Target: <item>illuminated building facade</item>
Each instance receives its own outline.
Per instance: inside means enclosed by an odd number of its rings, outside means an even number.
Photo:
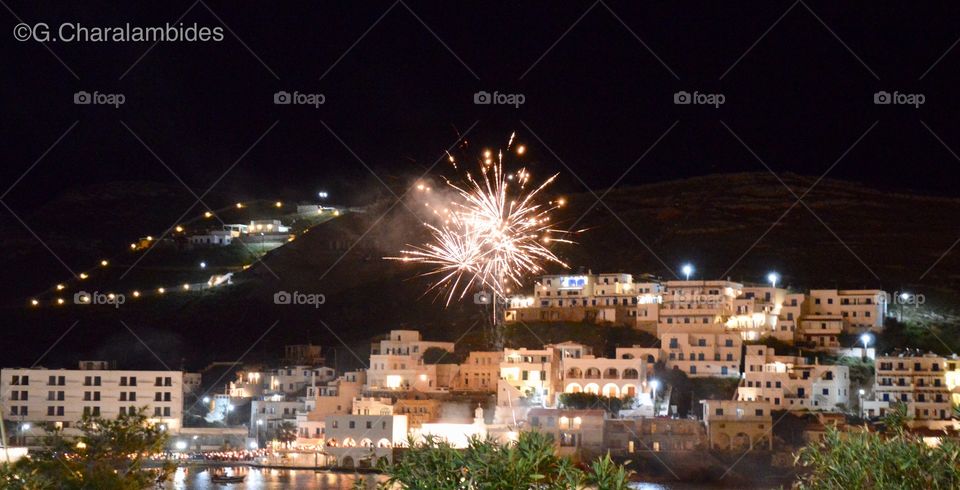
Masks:
[[[182,372],[102,369],[103,365],[90,369],[7,368],[0,370],[0,406],[5,420],[19,424],[19,430],[31,441],[45,434],[44,429],[62,429],[67,436],[80,435],[75,426],[85,414],[113,419],[120,415],[134,412],[146,406],[146,415],[151,422],[163,425],[166,430],[178,432],[182,424],[183,393]]]
[[[749,401],[767,401],[774,410],[791,410],[830,411],[848,407],[850,399],[849,367],[841,365],[831,365],[809,364],[805,358],[790,356],[777,356],[773,348],[761,345],[751,345],[746,348],[744,376],[737,391],[738,400]]]

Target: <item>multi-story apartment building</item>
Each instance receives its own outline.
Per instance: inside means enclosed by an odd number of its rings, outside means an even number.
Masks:
[[[569,455],[581,450],[598,454],[603,444],[605,410],[582,410],[533,408],[527,415],[527,419],[532,429],[551,435],[561,455]]]
[[[737,400],[750,401],[767,401],[773,410],[834,410],[849,406],[849,367],[840,365],[831,365],[809,364],[807,359],[801,357],[776,355],[773,348],[761,345],[751,345],[746,348],[744,375],[737,392]]]
[[[740,376],[740,369],[742,338],[738,333],[677,333],[671,332],[661,335],[661,357],[665,362],[665,366],[669,369],[679,369],[691,377],[730,376]]]
[[[593,274],[589,273],[574,275],[545,275],[535,285],[532,296],[516,296],[510,299],[510,306],[505,316],[506,322],[527,321],[576,321],[606,322],[632,326],[655,325],[657,309],[661,287],[658,282],[634,282],[632,274],[618,273]]]
[[[371,345],[370,367],[367,373],[367,388],[373,390],[398,390],[415,389],[421,391],[436,391],[450,386],[450,373],[438,373],[438,364],[424,364],[423,355],[429,348],[437,348],[452,353],[454,349],[453,342],[423,341],[419,332],[414,330],[392,330],[387,338]]]
[[[707,432],[708,446],[713,449],[728,450],[742,450],[750,448],[772,449],[772,417],[770,405],[764,401],[716,400],[702,400],[703,414],[703,419]]]
[[[248,427],[249,435],[262,441],[283,424],[288,423],[296,426],[298,415],[305,412],[305,403],[303,399],[290,399],[281,395],[251,400],[250,423]]]
[[[948,381],[948,376],[955,381],[957,374],[957,360],[953,358],[946,358],[930,353],[923,354],[917,351],[910,350],[888,355],[878,355],[875,360],[875,383],[873,389],[873,400],[863,402],[865,413],[869,416],[883,416],[892,404],[899,402],[907,404],[908,414],[916,425],[935,426],[937,421],[949,421],[952,416],[952,397],[955,393],[956,385],[952,389]]]
[[[270,369],[252,369],[238,372],[236,379],[227,386],[227,393],[233,398],[248,398],[269,397],[277,394],[290,395],[301,394],[306,386],[326,382],[335,378],[335,372],[332,368],[320,366],[296,365]]]
[[[840,335],[844,333],[844,322],[842,317],[836,315],[818,314],[810,314],[802,317],[800,323],[797,339],[820,350],[829,349],[836,349],[840,347]]]
[[[816,289],[809,292],[809,312],[813,315],[828,315],[842,318],[844,333],[860,333],[865,331],[883,329],[883,319],[886,315],[887,309],[886,293],[880,289],[862,290],[856,290]]]
[[[637,402],[641,403],[645,402],[652,407],[652,400],[649,395],[650,389],[647,382],[647,366],[646,359],[640,358],[624,358],[619,356],[615,358],[598,358],[591,355],[587,355],[578,358],[570,357],[562,359],[562,384],[564,393],[577,393],[582,392],[598,394],[603,396],[618,398],[626,396],[634,397]]]
[[[561,362],[562,354],[561,350],[552,345],[548,345],[541,349],[504,349],[503,358],[500,364],[500,379],[518,391],[520,395],[536,402],[553,405],[560,385]]]
[[[304,413],[297,413],[297,424],[300,438],[307,439],[306,443],[314,445],[323,435],[325,417],[329,415],[352,413],[353,400],[361,396],[366,380],[366,371],[348,372],[336,379],[320,385],[307,387],[304,403]]]
[[[183,373],[179,371],[149,371],[102,369],[83,369],[85,363],[81,363],[81,369],[9,368],[0,369],[0,407],[6,420],[20,424],[28,438],[42,436],[44,428],[61,429],[68,435],[78,435],[75,427],[84,415],[114,418],[122,414],[132,413],[145,406],[149,420],[175,433],[181,429],[183,404]]]
[[[503,358],[503,351],[472,351],[460,366],[452,388],[459,391],[472,391],[495,392],[500,371],[500,363]]]
[[[657,335],[662,338],[666,333],[700,333],[704,332],[723,333],[725,329],[725,321],[736,314],[735,300],[742,294],[743,285],[735,282],[719,280],[711,281],[677,281],[666,281],[660,307],[657,328]]]

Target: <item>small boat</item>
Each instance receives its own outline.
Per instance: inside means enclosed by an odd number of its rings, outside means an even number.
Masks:
[[[245,475],[231,475],[216,474],[211,477],[211,481],[214,483],[240,483],[244,481]]]

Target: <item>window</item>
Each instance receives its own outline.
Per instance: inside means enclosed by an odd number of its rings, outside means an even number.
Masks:
[[[829,395],[829,388],[823,388],[822,390],[822,394],[825,395]]]
[[[162,386],[163,384],[162,378],[163,380],[163,378],[158,376],[158,377],[155,378],[155,386]]]
[[[756,409],[755,411],[755,415],[758,416],[764,416],[763,409]]]
[[[172,378],[170,377],[165,377],[164,380],[164,385],[167,386],[172,386]]]
[[[169,392],[165,392],[164,395],[164,401],[168,401],[167,402],[171,401],[171,393]]]
[[[171,408],[169,407],[164,407],[163,410],[163,415],[166,417],[170,417],[171,415]]]
[[[350,429],[354,429],[356,424],[355,425],[355,421],[351,421],[353,420],[349,421],[349,425],[348,423]]]
[[[724,413],[722,408],[718,408],[715,410],[715,414],[718,416],[723,416]]]
[[[372,423],[371,421],[367,421],[366,424],[366,429],[371,429],[372,427]]]
[[[156,417],[160,417],[162,413],[161,411],[161,407],[154,407],[154,416]]]

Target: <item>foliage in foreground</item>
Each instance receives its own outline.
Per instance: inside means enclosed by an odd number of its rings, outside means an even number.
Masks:
[[[473,439],[466,450],[456,450],[444,441],[432,437],[421,443],[412,443],[401,459],[393,464],[385,464],[380,467],[389,477],[387,487],[397,486],[404,489],[462,490],[479,488],[492,490],[507,489],[549,490],[595,488],[602,490],[626,490],[632,472],[613,462],[609,456],[595,460],[586,472],[574,465],[570,459],[557,456],[553,442],[547,435],[537,432],[522,432],[516,442],[501,444],[487,440]]]
[[[797,462],[810,471],[797,482],[796,488],[839,489],[866,488],[889,489],[960,489],[960,444],[945,438],[938,447],[927,446],[920,437],[905,430],[906,410],[902,404],[893,408],[893,413],[886,420],[887,434],[868,432],[841,432],[833,428],[829,428],[823,441],[810,443],[797,454]]]
[[[58,432],[53,432],[47,437],[46,448],[14,463],[0,468],[0,488],[24,490],[68,489],[138,490],[151,487],[168,479],[174,467],[168,463],[158,468],[145,468],[144,464],[151,455],[163,451],[167,438],[167,433],[154,424],[149,423],[143,409],[134,414],[120,415],[115,420],[85,415],[77,427],[83,434],[76,439],[66,439]]]
[[[603,409],[610,413],[616,414],[622,409],[630,408],[634,402],[634,398],[629,396],[625,396],[621,398],[603,396],[592,393],[581,392],[579,393],[563,393],[559,395],[560,402],[564,407],[574,409]]]

